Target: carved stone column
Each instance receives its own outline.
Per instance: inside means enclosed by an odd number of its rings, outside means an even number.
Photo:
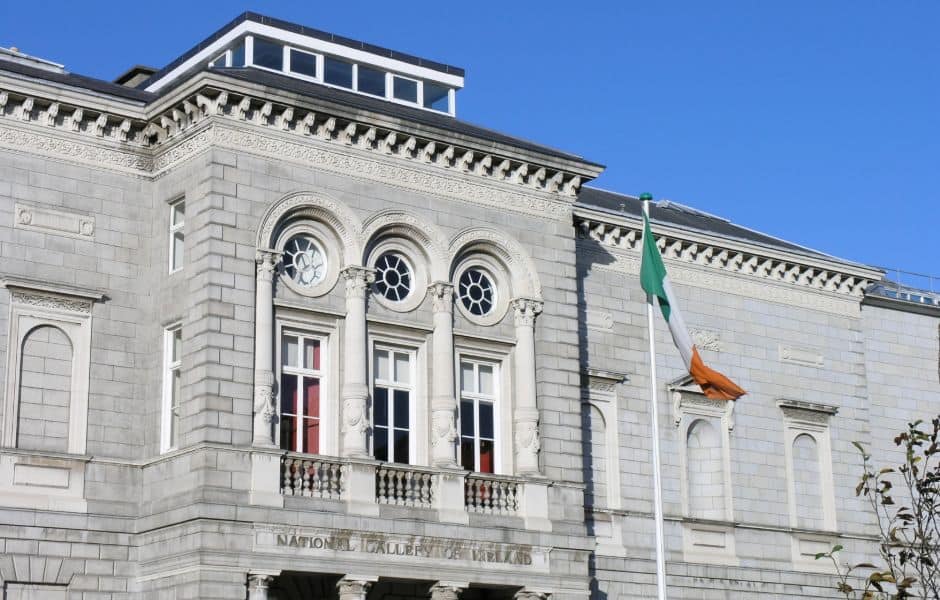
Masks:
[[[469,585],[469,583],[459,583],[439,581],[431,586],[430,591],[430,600],[459,600],[461,594]]]
[[[342,389],[342,455],[352,457],[368,457],[367,434],[369,423],[367,408],[368,389],[367,378],[366,297],[369,287],[374,281],[374,271],[360,266],[349,266],[342,271],[346,286],[346,308],[344,344],[344,377]]]
[[[254,374],[254,398],[253,445],[257,447],[275,447],[273,425],[276,413],[273,401],[273,387],[274,383],[273,360],[274,325],[273,318],[273,277],[279,254],[272,250],[259,250],[256,255],[255,347]]]
[[[432,301],[434,326],[433,337],[431,419],[431,461],[434,466],[445,467],[455,467],[455,440],[457,439],[456,422],[457,401],[455,396],[453,317],[453,286],[445,282],[435,282],[430,287]]]
[[[350,576],[344,576],[337,584],[339,600],[365,600],[369,590],[372,585],[374,580],[366,579],[354,578]]]
[[[268,574],[249,574],[248,579],[248,600],[268,600],[268,592],[270,584],[273,582],[273,576]]]
[[[536,316],[542,311],[543,303],[538,300],[527,298],[516,298],[512,303],[515,315],[516,346],[515,353],[515,368],[516,390],[514,418],[514,437],[516,472],[521,475],[540,475],[539,460],[540,441],[538,428],[539,416],[536,399],[535,344],[534,328]]]

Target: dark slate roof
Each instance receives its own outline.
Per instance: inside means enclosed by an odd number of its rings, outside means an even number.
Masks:
[[[365,110],[402,120],[449,131],[457,134],[481,138],[497,144],[502,144],[567,160],[590,163],[579,156],[459,120],[446,114],[433,112],[355,93],[341,89],[306,81],[269,71],[249,67],[211,68],[210,72],[295,93],[312,98],[337,103],[358,110]]]
[[[127,87],[108,81],[66,72],[58,72],[31,67],[27,65],[10,61],[0,60],[0,70],[14,73],[32,78],[45,80],[122,98],[147,103],[157,98],[156,94],[137,89]]]
[[[236,18],[158,71],[138,86],[142,90],[217,40],[242,22],[249,21],[272,26],[287,31],[342,45],[392,59],[461,77],[465,74],[464,69],[388,49],[286,21],[247,11]]]
[[[842,259],[735,224],[726,219],[713,215],[670,201],[651,202],[650,209],[650,217],[652,222],[698,232],[734,239],[767,247],[859,266],[867,266]],[[642,203],[639,198],[587,186],[582,186],[576,205],[641,219],[642,211]]]

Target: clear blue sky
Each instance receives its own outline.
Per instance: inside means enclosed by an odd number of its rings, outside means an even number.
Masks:
[[[457,95],[460,118],[577,153],[609,167],[595,185],[624,193],[648,192],[729,218],[734,222],[849,259],[940,276],[940,2],[828,1],[542,2],[343,2],[166,0],[159,2],[57,2],[0,0],[0,44],[63,63],[71,71],[110,80],[134,63],[162,66],[246,9],[467,68],[466,88]]]

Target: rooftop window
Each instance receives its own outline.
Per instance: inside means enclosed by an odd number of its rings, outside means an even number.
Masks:
[[[214,55],[207,64],[213,68],[251,66],[278,72],[301,79],[337,87],[403,104],[454,115],[454,88],[438,82],[408,76],[381,67],[382,57],[376,57],[377,64],[368,64],[324,53],[259,36],[248,35],[238,39],[230,48]]]

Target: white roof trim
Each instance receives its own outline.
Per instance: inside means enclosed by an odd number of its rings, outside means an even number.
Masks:
[[[361,50],[288,31],[276,27],[245,20],[214,42],[148,86],[145,91],[157,92],[170,83],[183,73],[202,63],[207,63],[231,43],[241,36],[249,34],[272,38],[300,48],[345,58],[351,61],[377,67],[389,71],[440,83],[456,88],[463,88],[465,78],[401,61],[380,56]]]

